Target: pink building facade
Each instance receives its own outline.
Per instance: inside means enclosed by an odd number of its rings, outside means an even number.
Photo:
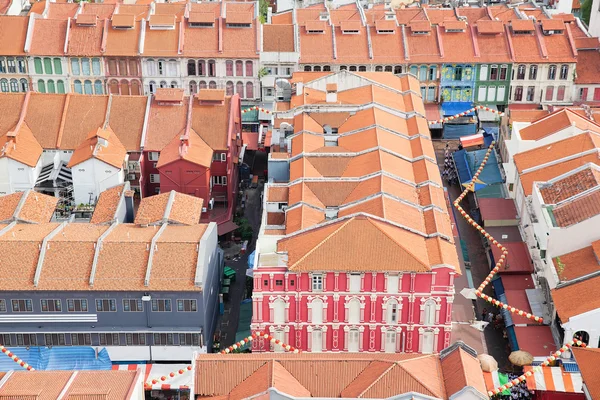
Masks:
[[[281,341],[304,351],[323,352],[407,352],[436,353],[450,344],[452,303],[454,299],[453,283],[455,272],[449,268],[441,268],[429,273],[384,273],[380,272],[360,273],[288,273],[280,268],[262,268],[254,277],[253,324]],[[260,339],[253,342],[253,351],[284,351],[280,346]]]

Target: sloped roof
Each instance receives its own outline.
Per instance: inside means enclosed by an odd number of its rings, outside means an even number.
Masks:
[[[588,348],[580,348],[574,347],[572,351],[575,357],[585,385],[592,399],[600,398],[600,374],[598,374],[598,365],[600,362],[600,349],[587,347]]]
[[[143,198],[140,203],[135,219],[135,223],[153,224],[165,221],[187,225],[194,225],[199,223],[204,199],[173,191],[157,195]]]
[[[9,158],[31,167],[35,167],[37,164],[43,152],[43,149],[36,139],[26,122],[22,122],[16,126],[14,130],[8,132],[0,137],[0,158],[5,157]]]
[[[571,318],[596,309],[600,308],[600,275],[583,281],[570,284],[566,286],[554,289],[551,292],[554,304],[561,321],[566,322]]]
[[[70,168],[90,159],[95,158],[117,168],[122,168],[127,152],[127,151],[118,138],[110,126],[103,128],[98,128],[90,132],[86,140],[78,147],[74,151],[69,162],[68,167]]]
[[[125,189],[125,184],[120,184],[101,192],[94,209],[94,212],[90,221],[91,223],[96,224],[111,222],[114,220],[123,192]]]
[[[55,197],[35,192],[31,190],[23,192],[18,192],[8,195],[0,196],[0,221],[4,221],[17,220],[32,223],[46,223],[51,220],[59,199]]]
[[[170,143],[162,149],[157,166],[159,169],[175,161],[182,160],[208,168],[210,167],[213,155],[213,151],[205,141],[192,129],[191,129],[188,135],[177,136],[172,139]]]
[[[522,140],[539,140],[552,134],[558,132],[571,126],[575,126],[582,130],[592,130],[600,133],[600,125],[599,125],[579,114],[567,108],[563,108],[549,115],[543,117],[535,121],[530,125],[520,130],[519,134],[520,134]]]

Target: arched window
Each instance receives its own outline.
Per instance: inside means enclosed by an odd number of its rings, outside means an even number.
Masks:
[[[238,76],[243,76],[243,61],[239,60],[237,60],[235,64],[235,75]]]
[[[129,84],[127,80],[121,80],[120,82],[120,86],[121,94],[124,95],[130,95]]]
[[[162,88],[167,88],[168,86],[166,81],[161,81],[159,85],[161,89]]]
[[[11,79],[10,82],[10,86],[11,92],[19,92],[19,85],[17,79]]]
[[[253,76],[253,62],[251,61],[246,61],[245,66],[246,71],[246,76],[249,77]]]
[[[424,322],[423,320],[424,325],[430,326],[435,324],[436,316],[436,302],[433,300],[429,300],[425,302],[424,309]]]
[[[94,83],[94,91],[96,95],[102,95],[103,93],[103,85],[101,81],[100,80],[96,80]]]
[[[53,59],[54,69],[54,73],[57,74],[62,74],[62,66],[61,59],[59,58],[55,58]]]
[[[421,65],[419,69],[419,80],[423,81],[427,80],[427,77],[428,67],[424,65]]]
[[[313,71],[316,72],[321,72],[321,66],[314,66]]]
[[[216,89],[217,87],[217,85],[215,81],[210,81],[209,84],[209,88],[212,89]]]
[[[322,324],[323,322],[323,317],[324,305],[322,300],[320,299],[315,299],[311,302],[312,312],[311,310],[312,315],[312,319],[310,322],[313,324]]]
[[[172,76],[170,77],[177,76],[178,74],[178,72],[177,61],[173,59],[170,59],[168,63],[168,76]]]
[[[19,73],[26,73],[26,65],[25,61],[22,57],[18,57],[17,60],[17,64]]]
[[[208,63],[208,72],[207,70],[208,76],[212,77],[216,76],[216,65],[214,60],[209,60]]]
[[[154,94],[156,90],[156,83],[154,81],[150,81],[149,84],[149,92],[152,94]]]
[[[434,332],[432,331],[425,331],[422,335],[422,347],[421,352],[424,354],[430,354],[434,352]]]
[[[205,62],[204,60],[200,60],[199,62],[198,60],[198,75],[203,76],[205,76],[206,72],[206,67]]]
[[[366,66],[359,66],[358,71],[361,72],[366,72]]]
[[[202,89],[206,89],[207,87],[207,85],[205,81],[200,81],[198,85],[198,89],[200,90]]]
[[[391,72],[393,71],[393,67],[388,65],[389,66],[385,66],[384,69],[385,72]]]
[[[34,60],[34,65],[35,73],[38,74],[43,74],[42,63],[42,62],[41,58],[37,57],[35,57]]]
[[[589,334],[585,331],[581,330],[581,331],[576,332],[573,337],[576,340],[580,340],[587,345],[589,344]]]
[[[138,76],[138,64],[136,60],[132,59],[133,60],[129,60],[128,64],[129,68],[129,76]]]
[[[194,94],[197,93],[197,83],[194,81],[190,81],[189,86],[189,88],[190,94]]]
[[[376,66],[375,68],[375,72],[383,72],[383,66]]]
[[[171,88],[178,88],[178,85],[176,81],[172,81],[170,85]]]
[[[87,94],[93,94],[92,83],[90,80],[85,80],[84,83],[84,93]]]
[[[416,76],[418,76],[418,67],[415,65],[411,65],[410,68],[410,73]]]
[[[115,76],[118,74],[117,67],[117,61],[114,59],[109,59],[108,62],[109,75],[114,76]]]
[[[0,90],[3,92],[7,92],[9,91],[9,87],[8,80],[6,79],[1,79],[0,82]]]
[[[132,81],[131,82],[131,94],[134,95],[141,95],[141,86],[139,82],[140,81],[134,80]]]
[[[226,95],[230,96],[233,95],[233,82],[231,81],[227,81],[226,84]]]
[[[45,58],[43,59],[44,65],[44,73],[47,75],[53,74],[52,61],[52,59],[50,58]]]
[[[311,72],[312,70],[311,66],[307,66],[309,65],[305,66],[304,67],[304,71],[307,72]]]
[[[56,91],[55,82],[52,80],[48,80],[47,83],[47,92],[50,93],[56,93]]]
[[[92,71],[95,76],[101,75],[101,70],[100,59],[98,58],[92,58]]]
[[[226,76],[233,76],[233,61],[231,60],[227,60],[226,63]]]
[[[91,75],[90,61],[89,58],[82,58],[81,61],[81,65],[82,75],[86,75],[87,76]]]
[[[253,87],[253,83],[251,82],[247,82],[246,85],[246,98],[250,99],[254,98]]]
[[[403,70],[403,67],[401,66],[395,66],[394,68],[394,72],[392,73],[397,74],[401,74]]]
[[[71,73],[74,75],[80,75],[80,66],[79,59],[77,58],[71,58]]]
[[[156,74],[156,65],[154,60],[152,59],[148,59],[146,62],[146,69],[149,76],[155,76]]]
[[[165,60],[160,60],[160,59],[157,61],[157,65],[158,75],[162,76],[166,74],[166,69]]]
[[[65,85],[63,81],[62,80],[58,80],[57,83],[57,93],[62,94],[66,93],[65,92]]]
[[[74,83],[74,89],[75,93],[82,94],[83,92],[82,84],[80,80],[75,80]]]
[[[244,93],[244,88],[243,83],[238,81],[236,84],[236,93],[239,94],[243,99]]]
[[[112,94],[117,95],[120,93],[119,90],[119,84],[117,80],[114,79],[110,81],[109,86],[109,93]]]
[[[124,59],[120,59],[119,62],[119,76],[126,76],[128,75],[127,64],[128,64],[126,60]]]
[[[273,324],[277,324],[278,325],[286,323],[285,318],[285,304],[284,300],[280,299],[278,299],[273,302],[273,312],[274,310]]]
[[[360,322],[360,300],[356,298],[353,299],[348,302],[348,323],[351,324],[359,324]]]
[[[20,85],[22,93],[23,92],[27,92],[29,89],[29,85],[27,79],[24,79],[24,78],[20,80]]]
[[[195,76],[196,74],[196,61],[194,60],[188,60],[187,67],[187,75],[190,76]]]
[[[397,324],[399,319],[399,306],[398,301],[394,299],[390,299],[387,303],[386,312],[386,324]]]
[[[526,67],[525,65],[519,65],[517,69],[517,78],[518,80],[522,80],[525,79],[525,75]],[[530,71],[530,77],[532,75]]]
[[[38,80],[38,92],[42,93],[46,93],[46,90],[45,83],[42,79]]]
[[[357,70],[357,67],[355,66],[350,66],[349,69],[349,71],[354,72],[358,71]]]

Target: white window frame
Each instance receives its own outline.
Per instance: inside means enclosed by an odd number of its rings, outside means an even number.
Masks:
[[[150,183],[160,183],[160,174],[151,174],[149,175]]]
[[[348,292],[353,293],[360,293],[361,291],[361,287],[362,275],[360,274],[355,273],[351,273],[349,277],[349,285]]]
[[[159,152],[149,152],[148,157],[149,160],[152,161],[158,161],[159,157]]]
[[[314,274],[311,279],[311,283],[312,291],[315,292],[319,292],[323,291],[323,276],[319,274]]]

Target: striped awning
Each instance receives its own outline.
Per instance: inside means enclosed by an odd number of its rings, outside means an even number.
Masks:
[[[529,390],[551,391],[573,393],[583,393],[583,385],[582,378],[580,373],[571,373],[565,372],[561,367],[541,367],[541,371],[537,368],[531,377],[527,377],[527,386]],[[528,366],[524,367],[525,372],[533,371],[535,367]]]
[[[479,134],[472,135],[460,137],[460,142],[463,147],[470,147],[484,144],[484,139],[483,134],[479,133]]]
[[[154,379],[160,379],[161,376],[169,376],[170,372],[175,372],[175,376],[166,380],[166,381],[157,383],[151,387],[147,387],[147,390],[188,390],[191,386],[193,377],[192,372],[187,370],[187,364],[120,364],[118,365],[113,365],[113,370],[135,370],[140,369],[144,378],[144,382],[149,384]],[[177,374],[178,370],[184,370],[184,374]]]

